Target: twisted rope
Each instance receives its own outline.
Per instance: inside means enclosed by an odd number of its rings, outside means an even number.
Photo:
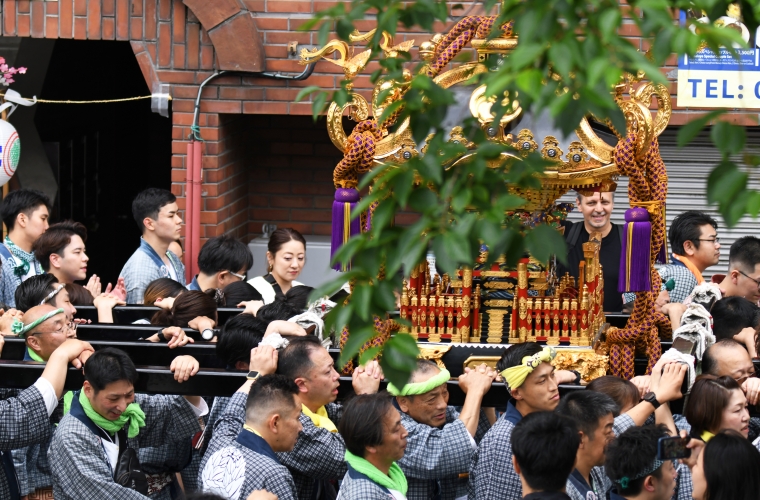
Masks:
[[[612,374],[630,380],[634,375],[634,357],[637,349],[644,351],[648,358],[647,374],[649,374],[662,353],[658,333],[659,329],[669,330],[668,318],[664,314],[655,312],[655,301],[659,292],[659,287],[654,287],[652,292],[637,292],[634,308],[626,327],[622,329],[612,328],[607,332],[607,341],[610,346],[610,363]],[[655,137],[643,162],[636,161],[636,134],[632,132],[617,144],[614,153],[615,162],[622,175],[629,176],[628,194],[631,205],[642,202],[657,202],[664,208],[667,194],[667,176],[665,166],[659,154],[659,144]],[[660,282],[659,275],[653,266],[659,250],[664,243],[665,233],[664,210],[654,210],[650,215],[652,230],[650,261],[651,282],[655,284]]]
[[[335,168],[333,177],[335,188],[357,188],[359,175],[368,172],[372,167],[377,143],[381,140],[387,128],[394,124],[400,115],[403,108],[403,105],[381,123],[376,122],[376,117],[360,122],[354,129],[348,139],[344,157]],[[443,38],[436,48],[435,62],[426,68],[426,75],[433,78],[455,58],[474,36],[483,39],[488,37],[497,18],[493,16],[468,16],[459,21]],[[395,321],[375,316],[373,320],[376,335],[360,348],[360,354],[373,347],[383,345],[390,337],[391,333],[400,327]],[[366,215],[362,214],[362,231],[367,228],[376,204],[372,205]],[[341,351],[348,340],[349,332],[345,327],[340,334],[340,345]],[[502,26],[502,35],[511,36],[514,23],[510,22]],[[352,360],[344,368],[343,373],[349,375],[353,372],[354,364]],[[381,268],[379,279],[383,279],[384,268]]]
[[[380,141],[389,127],[393,125],[401,114],[403,106],[387,117],[382,124],[376,121],[377,117],[360,122],[354,129],[348,139],[344,157],[335,168],[333,176],[335,188],[356,188],[360,174],[368,172],[372,168],[376,147],[376,143]],[[469,16],[459,21],[437,46],[435,62],[426,69],[426,74],[431,78],[435,76],[454,59],[474,36],[485,38],[489,35],[496,20],[496,16]],[[512,35],[512,21],[502,26],[502,33],[506,36]]]

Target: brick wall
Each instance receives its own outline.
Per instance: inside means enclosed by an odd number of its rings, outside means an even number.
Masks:
[[[290,226],[305,234],[329,235],[331,231],[331,209],[334,192],[332,180],[332,169],[342,157],[327,136],[324,119],[314,123],[311,117],[256,116],[250,118],[253,125],[249,133],[251,166],[249,181],[249,221],[248,230],[250,234],[260,233],[263,222],[275,222],[279,227]]]
[[[199,123],[204,140],[202,238],[231,231],[242,238],[248,238],[259,231],[261,222],[289,223],[306,233],[327,234],[332,191],[331,171],[339,156],[327,137],[323,124],[313,125],[308,117],[311,112],[310,103],[292,103],[300,89],[308,85],[317,85],[327,90],[336,88],[342,77],[342,69],[327,62],[319,62],[314,73],[306,82],[292,82],[249,76],[222,76],[204,88]],[[2,0],[0,11],[3,36],[117,40],[130,41],[149,90],[157,89],[159,84],[168,84],[173,97],[171,118],[173,126],[172,141],[172,188],[184,208],[185,156],[195,97],[200,83],[220,66],[212,41],[215,28],[210,28],[211,36],[193,12],[180,0]],[[295,31],[314,12],[328,7],[336,2],[287,0],[214,0],[210,3],[185,0],[190,4],[212,9],[224,5],[254,18],[263,44],[266,70],[272,72],[299,73],[304,68],[287,51],[287,42],[296,41],[301,47],[317,45],[317,33]],[[633,44],[642,49],[648,48],[630,21],[622,28]],[[366,94],[370,89],[369,74],[376,67],[372,65],[355,81],[355,89]],[[677,109],[671,124],[682,124],[701,110]],[[399,33],[396,42],[414,38],[417,45],[430,38],[430,33]],[[745,124],[757,114],[737,112],[731,118]],[[358,29],[365,31],[374,28],[374,20],[359,22]],[[664,69],[667,74],[676,67],[673,57]],[[436,24],[435,31],[445,31],[451,24]],[[669,87],[675,103],[675,83]],[[469,14],[481,14],[477,6]],[[465,12],[460,8],[452,14],[461,15]],[[462,2],[463,9],[469,9],[470,3]],[[88,67],[96,70],[98,65],[90,63]]]

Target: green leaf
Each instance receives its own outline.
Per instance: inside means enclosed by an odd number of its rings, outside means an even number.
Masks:
[[[606,42],[610,40],[613,36],[617,34],[617,31],[622,19],[620,10],[615,8],[608,8],[603,10],[599,16],[599,24],[602,35],[602,40]]]
[[[354,329],[352,329],[349,333],[348,339],[344,346],[339,359],[339,365],[342,367],[359,353],[360,348],[368,341],[373,338],[377,333],[372,325]]]
[[[327,92],[320,92],[314,97],[312,107],[312,112],[313,120],[316,122],[319,117],[324,111],[326,107]]]
[[[725,160],[711,172],[708,178],[707,193],[707,198],[710,203],[726,203],[737,195],[742,190],[746,187],[747,178],[747,174],[739,170],[738,166],[732,162]]]
[[[677,135],[677,144],[678,148],[682,148],[691,142],[708,123],[717,118],[726,111],[722,109],[718,109],[704,115],[687,123],[680,128]]]
[[[318,32],[318,46],[324,46],[327,42],[328,38],[332,24],[332,23],[325,22],[320,25]]]
[[[382,350],[382,346],[376,346],[368,349],[361,353],[359,357],[359,363],[358,361],[359,366],[364,365],[378,356]]]
[[[325,296],[330,297],[343,287],[346,282],[354,278],[358,274],[357,271],[350,271],[345,273],[341,273],[340,276],[312,290],[309,296],[309,302]]]
[[[746,207],[746,212],[754,218],[756,218],[760,212],[760,193],[754,191],[750,192],[751,197],[747,200]]]
[[[405,385],[416,367],[419,350],[413,338],[406,334],[397,334],[387,341],[384,346],[381,364],[385,377],[392,383],[398,387]]]
[[[740,153],[743,149],[745,144],[746,136],[744,127],[733,125],[724,121],[720,121],[713,125],[711,131],[711,140],[720,151],[726,156]]]
[[[303,100],[307,96],[312,93],[317,92],[325,93],[319,86],[313,85],[314,86],[309,86],[302,89],[297,95],[294,102],[299,102]]]
[[[547,225],[542,224],[535,227],[526,237],[526,241],[527,248],[533,257],[543,263],[548,263],[552,255],[555,255],[561,262],[566,263],[567,259],[565,240],[557,230]]]

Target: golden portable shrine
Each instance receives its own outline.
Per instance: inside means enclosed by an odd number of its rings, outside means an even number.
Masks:
[[[484,85],[471,84],[473,76],[488,71],[488,59],[506,58],[519,42],[510,22],[501,27],[500,36],[489,39],[496,17],[474,16],[463,18],[446,35],[438,34],[418,47],[424,72],[442,87],[453,90],[458,103],[450,108],[443,127],[451,131],[449,140],[475,149],[462,133],[461,120],[468,115],[477,119],[489,140],[513,147],[493,168],[536,151],[552,163],[540,177],[541,188],[528,190],[509,186],[510,191],[528,201],[521,209],[504,215],[528,225],[547,223],[562,231],[561,223],[573,207],[556,201],[571,189],[581,192],[615,191],[617,176],[629,176],[629,201],[651,225],[651,237],[646,242],[649,258],[644,264],[644,276],[652,283],[660,283],[653,265],[658,254],[665,249],[664,203],[667,192],[667,175],[659,154],[657,138],[670,121],[671,105],[667,87],[642,81],[643,75],[630,76],[612,90],[626,120],[628,130],[618,131],[607,124],[612,133],[605,135],[586,118],[569,137],[554,128],[549,116],[526,113],[514,99],[508,112],[497,121],[491,111],[495,99],[486,97]],[[522,258],[515,269],[508,268],[503,257],[486,266],[487,248],[481,248],[480,258],[470,267],[460,269],[454,277],[436,275],[425,261],[410,272],[401,291],[400,316],[411,324],[410,328],[376,318],[377,337],[363,348],[383,342],[393,328],[412,335],[427,354],[437,357],[459,344],[472,350],[472,355],[483,356],[485,346],[498,347],[528,341],[585,348],[586,355],[564,356],[565,362],[590,365],[583,372],[584,378],[605,374],[598,367],[609,359],[611,372],[631,379],[635,352],[647,354],[649,371],[661,354],[659,330],[669,330],[667,318],[653,309],[657,291],[639,291],[632,316],[624,328],[607,328],[602,308],[604,286],[599,256],[602,235],[594,233],[583,247],[584,259],[580,264],[578,278],[556,275],[554,263],[546,266],[531,258]],[[369,101],[356,92],[344,106],[332,102],[326,115],[330,139],[345,155],[334,171],[336,193],[333,211],[333,249],[364,228],[367,215],[349,223],[350,206],[358,200],[358,177],[378,165],[403,162],[427,152],[428,143],[418,144],[413,140],[408,120],[397,124],[398,111],[379,123],[384,108],[404,97],[405,82],[379,81]],[[370,49],[355,55],[349,43],[334,39],[321,49],[301,52],[302,63],[323,59],[344,68],[347,90],[370,59]],[[413,40],[395,46],[391,37],[384,33],[381,47],[388,58],[413,48]],[[477,62],[449,66],[452,61],[469,43],[477,53]],[[344,113],[358,123],[349,136],[343,129]],[[590,347],[601,332],[605,334],[598,358]],[[369,40],[374,31],[364,35],[355,32],[349,41],[356,43]],[[441,168],[455,168],[476,152],[470,152]],[[343,331],[340,346],[344,345],[349,332]],[[654,98],[657,102],[656,113],[649,111]]]

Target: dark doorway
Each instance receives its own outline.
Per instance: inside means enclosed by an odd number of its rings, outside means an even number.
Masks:
[[[118,103],[75,105],[40,104],[35,117],[35,122],[49,156],[59,187],[53,215],[54,220],[72,219],[84,223],[88,229],[87,253],[91,257],[87,272],[98,274],[103,282],[114,282],[127,259],[138,246],[139,231],[131,215],[131,201],[138,192],[147,187],[171,188],[171,120],[151,112],[150,99]],[[141,96],[150,94],[129,42],[57,40],[40,98],[60,100],[98,100]]]

